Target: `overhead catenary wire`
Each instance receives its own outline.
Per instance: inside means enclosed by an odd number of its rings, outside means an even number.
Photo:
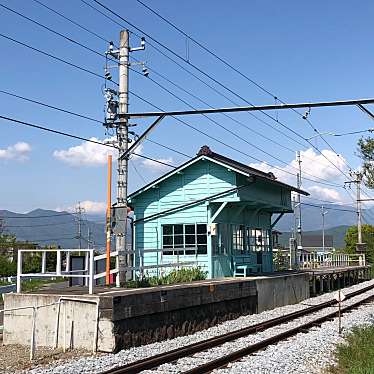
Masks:
[[[79,44],[79,45],[83,45],[80,43],[75,41],[70,38],[65,36],[60,33],[54,32],[59,35],[70,41],[72,41]],[[101,54],[100,53],[89,48],[85,48],[87,49],[101,56]],[[31,48],[33,49],[39,51],[37,52],[46,53],[32,47]],[[41,26],[46,28],[45,26],[40,24],[40,23],[35,22]],[[21,44],[26,46],[29,47],[31,47],[30,46],[23,44],[25,43],[20,42]],[[63,60],[58,58],[57,59],[66,63],[67,62]],[[34,22],[33,20],[32,20],[27,17],[24,18],[26,18]],[[52,30],[49,28],[47,28],[50,31],[55,32]],[[53,56],[49,55],[49,57],[55,57],[57,56]],[[71,66],[77,67],[76,64]],[[15,41],[12,37],[11,40]],[[18,12],[16,13],[20,15]],[[17,41],[15,42],[19,42],[19,41]],[[82,68],[80,67],[78,67],[78,68]],[[282,162],[284,162],[283,160]],[[86,70],[87,72],[87,69]]]
[[[101,2],[97,0],[93,0],[94,2],[107,11],[123,21],[156,43],[169,52],[183,61],[186,62],[186,60],[179,54],[163,43],[153,37],[140,28],[133,24],[123,17]],[[254,105],[242,96],[237,93],[210,75],[194,64],[188,61],[188,64],[200,73],[207,77],[220,86],[225,89],[229,92],[242,100],[252,106]],[[261,113],[273,120],[277,123],[308,143],[311,146],[321,154],[323,153],[317,147],[307,139],[302,136],[297,132],[280,121],[267,113],[268,112],[261,111]],[[97,11],[97,9],[90,4],[89,4],[84,0],[80,0],[84,3]],[[343,175],[345,175],[344,171],[340,170]],[[298,111],[295,112],[303,117]],[[100,13],[106,16],[105,13],[101,12]],[[332,161],[328,159],[332,164]]]
[[[55,34],[56,34],[73,43],[84,47],[91,52],[95,53],[101,57],[104,57],[101,53],[90,48],[77,41],[46,26],[37,21],[34,20],[10,8],[0,4],[4,8],[42,27]],[[34,50],[40,53],[42,53],[50,57],[57,59],[62,62],[69,64],[72,66],[83,70],[99,76],[98,74],[76,65],[71,63],[67,61],[35,48],[25,43],[23,43],[12,38],[9,39],[14,41]],[[260,151],[264,152],[271,156],[279,161],[279,159],[264,151],[260,148],[246,141],[246,142]],[[212,121],[215,123],[224,128],[224,129],[237,137],[238,135],[222,126],[215,121]],[[281,162],[286,163],[282,159]],[[239,137],[240,141],[243,138]],[[98,35],[94,33],[96,36]],[[169,92],[171,91],[166,90]]]
[[[199,129],[190,124],[183,120],[178,117],[171,116],[176,120],[188,127],[192,129],[229,148],[237,152],[258,162],[262,163],[264,161],[257,158],[233,147],[225,142]],[[314,182],[334,187],[344,188],[342,186],[334,183],[328,182],[318,181],[305,177],[303,179]],[[132,92],[133,95],[153,107],[159,110],[163,110],[162,109],[143,97],[139,95],[134,92]],[[294,176],[297,175],[283,168],[272,165],[268,163],[267,164],[273,168]]]
[[[22,14],[0,3],[0,6],[35,24],[71,42],[85,48],[91,52],[96,54],[100,56],[100,57],[104,57],[100,52],[96,51],[77,41],[61,33],[54,30],[49,27]],[[268,153],[261,148],[256,146],[252,144],[247,141],[244,141],[258,150],[265,153],[271,157],[272,157],[283,163],[287,163],[282,160],[280,160],[269,153]],[[213,122],[224,129],[240,139],[240,140],[244,140],[240,137],[232,131],[226,128],[217,122],[206,116],[207,119]],[[27,100],[26,98],[21,97],[14,95],[15,96]],[[35,1],[39,4],[44,5],[38,1]],[[46,105],[39,102],[37,103],[44,105]],[[68,113],[72,114],[71,112],[65,111]],[[47,7],[48,9],[52,10],[51,8]],[[188,105],[190,104],[183,101]],[[42,53],[39,49],[38,51]],[[86,31],[90,30],[85,29]],[[94,121],[101,122],[96,120]],[[149,78],[152,80],[153,82],[152,78]],[[8,94],[10,93],[4,92]],[[61,14],[58,15],[62,16]],[[193,108],[192,106],[189,107]]]
[[[194,77],[220,95],[224,97],[238,107],[239,104],[233,101],[226,95],[219,91],[215,88],[184,67],[172,58],[157,47],[151,42],[148,41],[148,44],[152,47],[159,53],[174,63],[189,74]],[[110,10],[111,13],[114,14],[132,27],[137,29],[149,38],[176,56],[180,59],[185,62],[184,58],[173,51],[168,47],[159,42],[149,35],[131,24],[125,19],[114,12]],[[110,20],[121,27],[124,27],[124,25],[118,22],[111,17],[106,14],[84,0],[80,1],[85,4],[89,7],[93,9],[97,12]],[[270,126],[275,130],[297,143],[303,147],[304,147],[304,144],[297,140],[284,133],[277,128],[270,125],[265,121],[256,116],[252,113],[247,113],[264,123]],[[226,87],[214,78],[200,69],[190,64],[190,65],[196,69],[202,74],[211,79],[224,88]],[[265,115],[292,132],[294,131],[283,124],[283,123],[266,113],[262,113]],[[230,91],[236,96],[246,102],[250,105],[254,105],[239,95],[232,91],[233,90],[227,89]],[[141,37],[139,34],[133,32],[136,36]],[[105,8],[107,8],[103,4],[99,4]],[[98,2],[94,0],[97,4]]]
[[[261,152],[276,160],[281,163],[291,167],[298,171],[298,169],[287,162],[275,156],[256,145],[243,138],[238,134],[222,125],[216,121],[205,115],[206,118],[226,131],[233,135],[241,141],[242,141]],[[191,108],[195,108],[184,100],[175,94],[158,82],[149,77],[146,79],[150,79],[154,83],[172,96]],[[252,159],[259,162],[265,162],[245,152],[235,149],[239,152]],[[321,178],[304,171],[304,174],[325,182],[329,182]],[[278,169],[284,172],[292,175],[296,175],[284,169],[280,169],[279,167],[269,164],[271,166],[276,169]],[[213,138],[211,135],[204,133],[205,135],[210,137],[217,141],[217,138]]]

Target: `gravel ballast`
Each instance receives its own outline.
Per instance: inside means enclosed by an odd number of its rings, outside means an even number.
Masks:
[[[343,339],[338,335],[336,321],[323,323],[322,328],[313,328],[308,333],[300,334],[254,355],[232,364],[228,368],[219,370],[219,372],[282,373],[288,372],[303,373],[318,373],[323,368],[333,363],[332,351],[335,345]],[[84,357],[49,366],[37,367],[26,372],[33,374],[46,373],[99,373],[108,369],[180,347],[252,325],[289,313],[306,308],[310,305],[333,299],[335,292],[309,299],[294,305],[290,305],[253,315],[243,316],[237,319],[228,321],[203,331],[191,335],[120,351],[116,354],[108,354],[97,356]],[[305,322],[316,317],[315,313],[312,317],[302,317],[296,322],[281,325],[235,341],[199,354],[191,358],[184,358],[170,365],[164,365],[153,371],[147,373],[174,373],[183,371],[203,363],[210,359],[240,348],[290,328],[292,324]],[[345,314],[342,320],[343,331],[348,331],[353,326],[374,323],[374,305],[366,305],[350,313]],[[346,293],[374,284],[374,281],[369,281],[344,289]],[[336,310],[336,306],[317,313],[321,315]],[[358,300],[362,295],[347,301],[349,303]],[[369,292],[374,295],[374,291]]]

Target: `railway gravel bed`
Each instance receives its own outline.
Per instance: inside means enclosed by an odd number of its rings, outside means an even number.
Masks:
[[[332,299],[335,292],[305,300],[301,303],[278,308],[258,314],[243,316],[237,319],[228,321],[203,331],[191,335],[120,351],[120,353],[86,357],[65,362],[61,364],[39,367],[26,371],[31,374],[48,373],[99,373],[111,368],[184,346],[248,326],[253,325],[286,314]],[[332,322],[326,322],[323,329],[318,328],[312,329],[309,333],[300,335],[278,344],[276,348],[270,347],[263,352],[251,356],[249,360],[238,361],[226,369],[218,370],[223,371],[263,373],[283,373],[288,371],[280,366],[290,363],[290,372],[307,373],[311,372],[331,363],[331,355],[327,354],[336,343],[342,339],[335,335],[336,323]],[[203,352],[191,358],[185,358],[172,365],[164,365],[153,371],[147,372],[169,373],[182,372],[207,361],[207,354]],[[347,331],[352,325],[374,323],[374,306],[363,306],[352,313],[347,314],[343,319],[343,326]],[[235,343],[229,343],[209,351],[209,358],[212,359],[214,354],[228,353],[228,350],[239,348],[238,344],[246,344],[258,341],[263,334],[278,333],[289,324],[273,328],[260,333],[236,340]],[[345,289],[349,292],[374,284],[372,280]],[[308,364],[308,371],[304,367],[303,371],[294,368]],[[311,335],[311,339],[306,338],[309,334],[316,334],[318,341]],[[302,354],[301,358],[292,364],[293,358],[295,359]],[[269,349],[274,349],[275,353],[266,354]],[[303,350],[310,350],[310,355],[306,352],[305,360]],[[337,307],[327,308],[330,312]],[[304,317],[301,319],[306,320],[312,317]],[[308,359],[308,355],[316,360]],[[309,347],[316,345],[315,349]],[[277,356],[276,362],[272,361]],[[285,349],[281,348],[285,343]],[[301,339],[300,343],[297,339]]]

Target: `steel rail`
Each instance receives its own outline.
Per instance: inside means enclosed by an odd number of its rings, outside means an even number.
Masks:
[[[207,339],[199,342],[149,357],[145,358],[141,360],[110,369],[106,371],[102,372],[102,374],[134,374],[146,370],[152,369],[163,364],[169,363],[205,350],[210,349],[223,344],[254,333],[265,330],[283,323],[288,322],[300,317],[317,312],[323,309],[338,304],[337,300],[333,299],[313,306],[278,317],[225,334]],[[345,295],[347,300],[348,299],[374,289],[374,285],[371,285]]]
[[[206,374],[217,368],[223,367],[230,363],[238,360],[246,356],[266,348],[271,345],[275,344],[299,333],[303,332],[303,333],[313,327],[318,326],[327,321],[336,318],[338,315],[339,311],[334,311],[326,315],[312,320],[308,322],[258,342],[219,358],[213,360],[182,373],[185,374]],[[340,312],[341,314],[350,311],[367,302],[374,299],[374,295],[370,295],[364,299],[358,301],[350,305],[341,308]]]

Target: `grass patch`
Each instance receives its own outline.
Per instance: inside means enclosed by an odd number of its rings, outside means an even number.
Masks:
[[[199,280],[205,280],[207,276],[207,272],[202,270],[202,269],[198,267],[196,268],[185,268],[178,270],[173,270],[166,275],[160,277],[154,276],[147,276],[133,280],[128,281],[126,284],[126,288],[141,288],[157,286],[162,285],[168,285],[180,283],[186,283]]]
[[[337,365],[328,370],[332,374],[374,374],[374,326],[367,326],[369,327],[354,328],[350,334],[346,336],[346,342],[338,345],[336,352]]]
[[[63,282],[64,278],[60,277],[62,278],[50,279],[34,279],[26,280],[22,281],[22,292],[31,292],[35,291],[44,286],[48,284],[58,283],[59,282]]]

